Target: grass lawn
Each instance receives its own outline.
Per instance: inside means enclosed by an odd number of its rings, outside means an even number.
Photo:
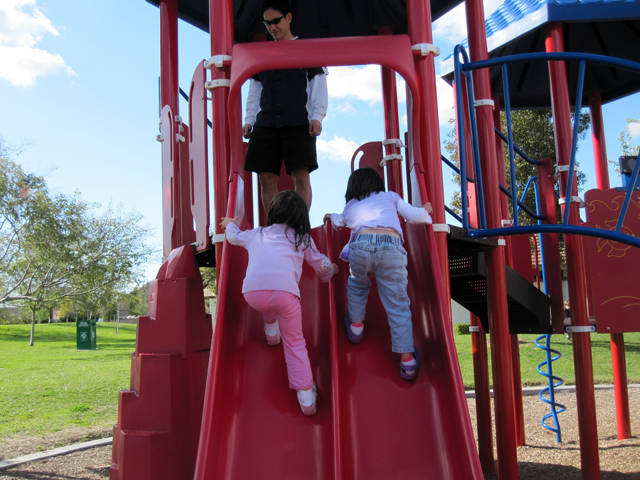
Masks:
[[[35,346],[29,347],[29,325],[0,325],[0,426],[0,438],[13,434],[38,435],[70,427],[111,426],[117,422],[118,391],[129,387],[131,355],[135,348],[136,325],[121,324],[117,335],[113,323],[97,323],[97,351],[76,351],[76,323],[36,324],[35,331]]]
[[[9,435],[40,435],[70,427],[113,426],[117,419],[118,391],[129,387],[130,359],[135,346],[135,325],[125,324],[120,326],[120,334],[115,334],[115,324],[100,322],[97,326],[97,351],[76,351],[76,323],[36,324],[35,347],[28,347],[30,325],[14,325],[0,326],[0,429],[0,439]],[[521,366],[523,385],[545,384],[543,378],[536,371],[536,367],[544,358],[543,352],[533,345],[536,335],[520,335]],[[592,347],[595,383],[612,383],[609,335],[592,334]],[[551,345],[561,351],[564,357],[554,363],[554,373],[565,379],[566,385],[575,383],[574,376],[572,346],[563,336],[554,335]],[[640,333],[625,334],[628,383],[640,383]],[[465,388],[473,388],[473,370],[470,335],[456,335],[455,340]]]
[[[523,386],[547,385],[547,380],[538,373],[536,368],[538,364],[546,359],[545,352],[535,346],[534,341],[539,335],[519,335],[522,382]],[[610,344],[610,334],[591,334],[594,377],[595,384],[612,384],[613,380]],[[562,335],[552,335],[551,347],[561,352],[562,357],[552,364],[553,374],[559,376],[569,385],[575,384],[575,379],[572,344]],[[640,384],[640,333],[624,333],[628,383]],[[473,389],[473,363],[471,345],[471,335],[454,335],[464,384],[467,389]],[[489,369],[491,369],[491,361],[489,341],[489,335],[487,341],[489,361]]]

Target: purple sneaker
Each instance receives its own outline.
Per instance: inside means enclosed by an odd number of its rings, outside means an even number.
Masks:
[[[363,338],[363,331],[359,334],[354,333],[351,327],[351,322],[348,314],[346,314],[344,320],[345,329],[347,337],[350,343],[357,344],[361,342]]]
[[[416,378],[417,374],[420,364],[420,354],[418,350],[414,346],[413,356],[416,362],[416,365],[412,366],[410,370],[406,370],[403,366],[402,361],[400,363],[400,375],[403,379],[408,380],[413,380]]]

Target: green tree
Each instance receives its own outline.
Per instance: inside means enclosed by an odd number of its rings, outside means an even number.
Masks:
[[[25,175],[21,168],[5,155],[1,158],[4,167],[0,173],[0,201],[1,229],[0,245],[0,304],[10,302],[31,303],[32,311],[30,346],[34,343],[35,314],[38,309],[48,307],[66,297],[81,297],[98,299],[98,307],[102,306],[119,290],[124,290],[142,276],[141,267],[153,253],[145,244],[149,231],[142,223],[142,216],[135,212],[128,212],[110,205],[101,213],[96,212],[100,205],[86,203],[79,194],[50,196],[42,179]],[[20,199],[19,189],[27,180],[32,182],[30,195]]]
[[[147,282],[142,285],[134,289],[121,300],[126,301],[126,306],[128,309],[128,315],[138,316],[145,315],[148,310],[149,283]]]
[[[628,124],[625,129],[620,132],[619,139],[623,156],[635,156],[639,155],[640,151],[640,145],[632,146],[632,136],[630,130],[631,124],[640,124],[640,120],[636,119],[626,118]]]
[[[640,124],[640,119],[625,118],[628,124],[619,134],[619,140],[622,153],[622,156],[638,156],[640,153],[640,145],[633,146],[632,142],[631,127],[632,124]],[[620,166],[617,159],[610,159],[607,161],[613,165],[615,170],[620,176]]]
[[[554,166],[557,162],[555,144],[553,118],[551,110],[518,110],[511,113],[513,141],[515,145],[519,147],[531,158],[535,160],[548,157],[553,160]],[[517,154],[515,154],[515,173],[517,193],[520,198],[530,177],[537,175],[536,166],[530,164]],[[453,163],[459,165],[457,142],[457,134],[455,129],[448,133],[444,145]],[[581,112],[579,121],[578,134],[579,139],[585,139],[589,127],[590,118],[588,114]],[[510,169],[508,153],[508,146],[504,143],[504,153],[507,176],[507,183],[506,188],[510,189]],[[532,190],[525,199],[524,203],[532,212],[536,212],[534,196]],[[533,224],[537,221],[522,212],[518,219],[520,224]],[[460,195],[458,191],[454,196],[452,203],[454,210],[461,211]],[[506,118],[506,113],[501,113],[502,131],[507,133]],[[585,183],[585,175],[578,171],[578,187]],[[460,184],[460,176],[455,174],[454,179],[455,183]]]
[[[217,296],[217,282],[216,267],[201,267],[200,270],[203,280],[203,288],[208,288]]]

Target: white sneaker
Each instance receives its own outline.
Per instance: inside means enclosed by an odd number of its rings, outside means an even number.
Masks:
[[[316,406],[317,394],[315,382],[310,390],[298,390],[297,393],[298,400],[302,410],[303,414],[308,416],[316,414]]]
[[[267,325],[269,325],[265,323],[265,334],[267,342],[268,345],[273,346],[277,345],[280,343],[281,339],[278,322],[277,319],[275,323],[274,321],[275,328],[271,331],[275,330],[275,333],[271,334],[267,331]]]

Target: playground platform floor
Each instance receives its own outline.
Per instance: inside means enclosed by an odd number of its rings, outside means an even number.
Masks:
[[[577,480],[581,479],[575,393],[560,393],[557,400],[567,406],[567,411],[560,415],[563,444],[556,444],[555,434],[549,432],[540,425],[540,420],[547,411],[544,404],[535,396],[524,396],[526,446],[518,448],[520,479],[525,480]],[[640,480],[640,399],[640,388],[629,388],[632,433],[636,436],[623,441],[618,441],[615,415],[614,394],[612,389],[596,391],[600,461],[603,480]],[[109,478],[109,466],[111,458],[111,445],[24,464],[0,472],[0,480],[20,479],[43,480],[100,480]],[[36,452],[59,446],[54,437],[21,439],[0,444],[4,459]],[[468,402],[475,430],[475,399],[469,397]],[[100,430],[93,430],[86,436],[79,436],[77,442],[100,434]],[[497,474],[485,474],[485,480],[497,480]],[[74,438],[63,432],[59,441]],[[111,434],[110,429],[103,429],[105,438]],[[73,435],[77,436],[83,433],[77,430]],[[9,457],[4,455],[13,452]]]

